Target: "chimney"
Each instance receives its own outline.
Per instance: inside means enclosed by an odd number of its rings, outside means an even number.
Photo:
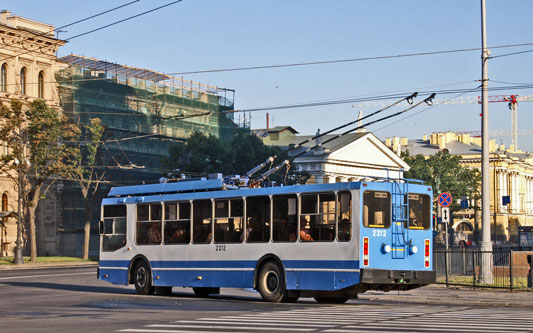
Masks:
[[[440,133],[438,142],[439,144],[439,150],[442,150],[446,148],[446,135],[441,134]]]
[[[495,139],[490,139],[489,142],[489,152],[495,152],[496,150],[497,145],[496,144]]]
[[[269,127],[269,114],[267,111],[266,116],[266,127],[268,133]]]
[[[514,153],[515,151],[515,145],[513,144],[512,143],[509,147],[509,152]]]
[[[393,137],[393,139],[392,150],[396,153],[398,152],[399,148],[399,137]]]
[[[392,147],[391,140],[390,136],[389,138],[388,136],[385,141],[385,145],[390,148]]]
[[[7,17],[11,15],[11,12],[7,10],[1,10],[0,13],[0,24],[5,25],[7,25]]]
[[[424,134],[423,137],[423,141],[427,141],[428,138],[426,134]]]
[[[501,151],[505,151],[505,146],[506,145],[502,144],[499,146],[499,150]]]

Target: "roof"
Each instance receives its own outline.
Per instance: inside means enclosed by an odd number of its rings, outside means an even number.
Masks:
[[[96,59],[92,58],[88,58],[71,54],[57,59],[57,61],[90,69],[115,73],[118,75],[132,77],[156,82],[171,79],[171,77],[151,70],[131,67]]]
[[[407,146],[402,146],[402,151],[408,150],[410,155],[412,156],[420,154],[427,156],[436,154],[437,152],[441,150],[438,145],[429,144],[430,140],[415,139],[417,140],[409,140]],[[481,154],[481,147],[475,144],[468,145],[457,141],[447,142],[445,149],[447,149],[450,154],[455,155],[477,155]]]
[[[342,148],[370,133],[353,133],[338,137],[330,142],[324,143],[330,139],[337,136],[337,134],[324,135],[321,139],[322,147],[326,149],[325,153],[329,154],[330,153]],[[275,140],[270,142],[271,146],[272,145],[283,147],[288,147],[291,145],[295,145],[306,140],[313,138],[316,135],[309,135],[305,136],[291,136],[283,138],[279,140]],[[294,150],[289,153],[290,157],[296,155],[308,148],[312,147],[316,145],[316,140],[311,140],[300,147]],[[311,154],[315,153],[311,151],[303,155]]]

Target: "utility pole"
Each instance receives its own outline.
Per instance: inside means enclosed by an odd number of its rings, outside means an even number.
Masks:
[[[481,85],[482,93],[482,231],[481,250],[482,254],[481,267],[479,279],[484,283],[492,283],[493,278],[492,273],[492,248],[491,235],[490,212],[490,197],[489,160],[490,156],[488,110],[488,70],[487,63],[490,56],[490,50],[487,49],[486,26],[486,0],[481,0],[482,46],[482,81]]]

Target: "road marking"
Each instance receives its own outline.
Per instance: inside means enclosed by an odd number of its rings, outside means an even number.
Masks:
[[[4,277],[0,277],[0,280],[19,279],[31,278],[40,277],[48,277],[63,276],[82,275],[95,275],[95,272],[86,272],[84,273],[74,273],[54,274],[50,274],[36,275],[18,276]]]
[[[223,329],[258,330],[265,330],[265,327],[247,326],[229,326],[223,325],[225,326],[205,325],[182,325],[160,324],[154,324],[150,325],[146,325],[145,327],[150,327],[173,328],[189,328],[212,329]],[[268,327],[267,330],[284,331],[298,331],[302,332],[313,331],[313,328],[288,328]]]

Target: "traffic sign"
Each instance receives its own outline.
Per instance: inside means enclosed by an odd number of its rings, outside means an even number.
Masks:
[[[449,207],[443,207],[442,209],[441,207],[442,218],[442,222],[445,223],[449,223],[450,221],[450,216]]]
[[[438,197],[438,202],[440,206],[444,207],[448,207],[451,205],[452,201],[452,197],[450,193],[446,192],[442,192]]]

